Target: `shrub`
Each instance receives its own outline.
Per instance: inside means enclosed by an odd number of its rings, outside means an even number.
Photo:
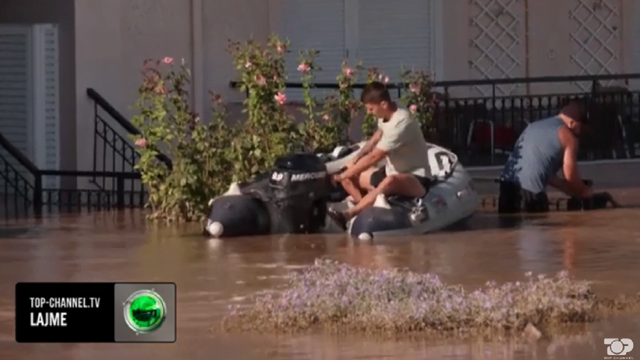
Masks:
[[[416,117],[420,123],[424,134],[427,140],[434,141],[436,136],[436,128],[433,123],[433,118],[436,102],[431,90],[433,82],[430,76],[423,70],[407,70],[402,72],[403,85],[410,91],[403,92],[402,101]]]
[[[133,138],[141,157],[135,168],[142,173],[142,180],[149,192],[150,218],[172,221],[188,221],[201,220],[206,217],[208,200],[226,190],[231,181],[244,182],[269,169],[277,158],[293,152],[331,151],[336,146],[353,142],[349,132],[352,122],[362,108],[353,90],[363,66],[359,63],[352,67],[344,60],[341,73],[336,77],[339,88],[319,101],[311,95],[315,73],[322,70],[314,63],[319,52],[311,50],[301,52],[298,69],[306,100],[301,110],[306,120],[297,124],[287,107],[288,103],[285,84],[287,80],[285,57],[290,46],[289,42],[272,35],[264,45],[250,39],[244,42],[229,41],[228,50],[240,75],[240,90],[248,94],[243,103],[245,119],[229,119],[226,104],[220,95],[211,93],[212,119],[205,121],[191,109],[188,89],[191,73],[184,60],[177,65],[172,58],[144,61],[143,78],[136,104],[139,113],[132,121],[142,134]],[[173,169],[168,169],[155,158],[161,151],[173,160]],[[425,94],[415,94],[410,100],[426,110]],[[363,125],[366,134],[371,134],[376,122],[369,118]],[[416,78],[422,90],[429,91],[428,78]],[[368,81],[382,75],[369,72]]]
[[[161,61],[146,61],[143,70],[143,83],[139,89],[140,96],[136,104],[141,113],[131,121],[143,134],[134,140],[141,157],[135,168],[141,172],[143,183],[147,186],[149,193],[148,206],[151,210],[150,216],[154,218],[161,217],[171,221],[182,220],[189,221],[197,219],[206,211],[206,199],[214,195],[223,181],[219,174],[229,170],[233,160],[221,147],[235,137],[236,131],[223,125],[226,109],[218,96],[214,96],[214,118],[208,125],[203,124],[198,114],[193,113],[190,108],[187,87],[189,83],[189,71],[183,62],[176,67],[172,58],[166,58]],[[161,151],[170,155],[173,165],[171,170],[158,161],[156,157]]]
[[[492,282],[474,292],[467,292],[460,286],[445,284],[434,274],[419,274],[404,270],[373,270],[358,268],[328,260],[316,260],[315,264],[300,272],[292,272],[289,284],[283,291],[264,293],[256,296],[254,304],[246,308],[234,307],[223,323],[226,330],[282,331],[286,332],[316,329],[351,330],[376,333],[408,333],[420,331],[453,332],[470,334],[477,331],[521,331],[529,323],[542,326],[566,323],[590,322],[596,319],[599,302],[590,290],[588,282],[573,280],[563,273],[554,278],[534,277],[529,273],[527,281],[507,283],[499,286]]]
[[[284,57],[290,44],[272,36],[265,47],[251,39],[243,43],[230,41],[228,49],[234,59],[235,66],[241,73],[241,85],[239,90],[246,92],[247,96],[243,103],[248,118],[238,126],[242,129],[241,135],[233,141],[232,153],[237,165],[233,174],[240,181],[247,180],[270,168],[275,160],[282,155],[301,150],[300,135],[296,128],[291,115],[286,111],[285,106],[287,102],[285,87],[286,77]]]
[[[300,63],[297,68],[298,72],[301,74],[301,82],[303,86],[304,105],[301,111],[307,119],[300,126],[301,133],[303,134],[303,142],[305,145],[305,151],[311,152],[320,151],[329,152],[339,144],[341,144],[344,137],[344,129],[339,121],[334,121],[336,117],[336,109],[340,106],[338,101],[334,101],[334,97],[328,97],[324,102],[324,107],[322,111],[318,111],[318,103],[316,98],[312,96],[313,82],[315,78],[315,72],[323,70],[315,64],[315,59],[320,52],[312,50],[307,50],[300,53]]]

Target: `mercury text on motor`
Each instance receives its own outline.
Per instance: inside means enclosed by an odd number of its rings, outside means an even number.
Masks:
[[[326,177],[326,172],[322,171],[322,172],[307,173],[297,174],[293,174],[291,178],[291,181],[304,181],[320,179]]]
[[[70,309],[93,308],[99,308],[100,302],[100,298],[92,297],[53,297],[49,298],[37,297],[31,297],[30,300],[32,309],[44,308],[47,307],[50,309]],[[33,327],[67,327],[67,313],[62,311],[58,311],[56,312],[30,312],[30,325]]]
[[[296,182],[314,180],[326,177],[326,172],[323,171],[321,172],[294,174],[291,177],[291,181]],[[274,181],[281,181],[284,177],[284,173],[274,172],[270,178]]]

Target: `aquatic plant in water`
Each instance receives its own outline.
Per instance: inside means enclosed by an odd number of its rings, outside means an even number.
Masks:
[[[315,264],[300,272],[292,273],[288,287],[281,291],[258,295],[252,305],[245,308],[235,307],[222,323],[225,330],[247,330],[291,332],[318,328],[352,330],[370,332],[402,333],[420,331],[454,332],[463,333],[478,330],[522,330],[529,322],[538,326],[558,324],[595,321],[598,301],[590,289],[589,282],[571,279],[565,271],[552,278],[527,274],[526,281],[505,283],[499,286],[492,282],[474,291],[466,291],[460,286],[444,284],[437,275],[416,273],[405,270],[374,270],[359,268],[329,260],[316,260]]]

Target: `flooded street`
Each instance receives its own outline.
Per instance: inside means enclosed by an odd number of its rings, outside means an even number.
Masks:
[[[491,279],[501,282],[524,279],[524,272],[554,274],[564,269],[578,278],[592,280],[598,296],[613,297],[620,293],[635,294],[640,288],[640,228],[637,224],[640,209],[623,209],[584,213],[553,213],[520,221],[499,219],[494,212],[479,213],[463,231],[406,238],[386,239],[374,244],[359,244],[342,235],[308,236],[284,236],[213,241],[202,238],[199,227],[172,229],[146,225],[140,212],[82,214],[28,221],[8,221],[0,229],[0,359],[7,359],[207,359],[442,359],[603,359],[606,355],[605,337],[629,338],[640,345],[640,316],[610,319],[534,345],[507,342],[403,340],[381,340],[352,336],[307,335],[293,336],[222,335],[215,330],[230,304],[243,301],[247,295],[282,285],[286,272],[312,263],[316,258],[325,257],[373,268],[407,267],[415,271],[436,273],[446,282],[474,288]],[[16,344],[14,338],[14,286],[19,281],[159,281],[177,283],[178,296],[178,323],[177,342],[172,344]],[[620,202],[640,204],[640,198],[619,194]],[[627,355],[633,357],[638,349]]]

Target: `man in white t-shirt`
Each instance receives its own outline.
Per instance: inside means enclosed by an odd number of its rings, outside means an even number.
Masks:
[[[368,113],[378,118],[378,129],[372,137],[358,153],[344,172],[334,175],[333,181],[341,184],[353,199],[355,206],[343,212],[329,209],[329,215],[338,226],[345,229],[348,221],[366,208],[373,205],[378,194],[423,197],[429,189],[431,176],[427,154],[428,146],[423,136],[419,122],[411,114],[408,110],[400,108],[393,102],[385,85],[379,82],[373,82],[365,87],[361,95],[361,101],[365,106]],[[388,164],[378,169],[377,164],[386,158]]]

